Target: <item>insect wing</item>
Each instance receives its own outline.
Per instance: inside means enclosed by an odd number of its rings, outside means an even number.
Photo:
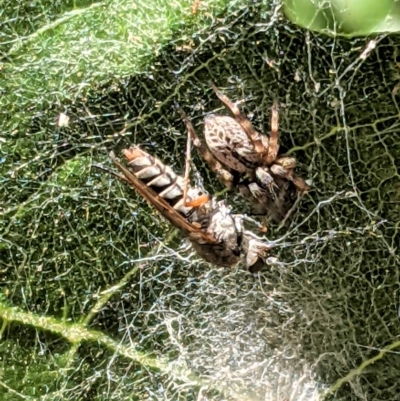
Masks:
[[[162,198],[160,197],[151,189],[120,163],[116,159],[114,152],[110,152],[110,158],[125,178],[126,181],[153,207],[167,219],[172,224],[183,232],[187,236],[197,241],[201,241],[212,244],[217,243],[217,240],[213,237],[205,233],[199,228],[189,223],[187,220]]]

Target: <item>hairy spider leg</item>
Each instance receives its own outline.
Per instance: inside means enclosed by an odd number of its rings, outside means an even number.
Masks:
[[[269,142],[268,153],[267,151],[266,161],[267,165],[271,165],[275,161],[279,151],[279,144],[278,123],[279,119],[278,106],[275,101],[272,108],[271,121],[271,132]]]
[[[217,96],[225,105],[232,113],[237,122],[239,123],[253,144],[255,152],[263,156],[267,151],[262,141],[261,136],[254,128],[251,123],[235,104],[231,102],[229,98],[225,95],[220,92],[216,86],[212,82],[211,86]]]

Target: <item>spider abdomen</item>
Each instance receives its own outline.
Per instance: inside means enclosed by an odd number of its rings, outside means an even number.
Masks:
[[[231,117],[219,115],[210,115],[205,118],[205,129],[204,134],[207,145],[215,157],[224,165],[241,174],[247,173],[259,163],[260,156],[255,151],[253,144],[238,122]]]

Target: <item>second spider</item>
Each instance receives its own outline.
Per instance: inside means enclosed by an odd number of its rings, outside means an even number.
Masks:
[[[218,97],[232,113],[233,117],[222,115],[210,115],[205,118],[205,126],[204,135],[208,149],[201,144],[190,122],[186,121],[191,136],[202,155],[222,182],[229,188],[237,186],[244,197],[253,204],[255,212],[259,214],[266,214],[276,220],[280,220],[284,215],[287,190],[292,183],[300,194],[304,194],[310,189],[302,178],[295,174],[296,158],[285,155],[279,155],[278,110],[276,102],[272,107],[271,126],[270,136],[258,133],[240,109],[218,90],[216,86],[212,84],[212,88]]]

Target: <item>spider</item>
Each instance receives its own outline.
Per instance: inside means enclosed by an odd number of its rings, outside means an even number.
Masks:
[[[221,115],[210,115],[205,118],[205,126],[204,135],[207,146],[202,145],[190,121],[184,118],[189,134],[200,153],[223,184],[230,189],[237,186],[241,194],[252,203],[257,214],[268,214],[276,221],[284,216],[283,206],[290,183],[294,184],[298,192],[302,195],[308,192],[309,188],[303,179],[295,174],[296,158],[285,155],[278,155],[279,149],[278,120],[278,108],[275,102],[272,108],[270,136],[258,133],[246,117],[230,99],[219,91],[213,83],[212,88],[218,97],[232,113],[233,117]]]

